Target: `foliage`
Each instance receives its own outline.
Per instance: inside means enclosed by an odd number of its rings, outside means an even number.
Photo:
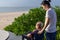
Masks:
[[[25,34],[30,31],[32,31],[35,27],[36,22],[38,21],[42,21],[44,23],[45,18],[44,20],[45,16],[45,11],[41,8],[32,8],[34,9],[30,9],[28,13],[23,13],[23,15],[22,15],[17,18],[16,17],[13,23],[12,21],[12,24],[5,27],[7,28],[3,28],[6,30],[14,33],[17,35],[20,35]],[[57,31],[58,29],[57,34],[58,32],[57,39],[58,37],[60,34],[59,35],[60,29],[60,7],[54,7],[55,12],[56,10],[57,16]],[[59,38],[60,38],[60,37],[59,36]]]

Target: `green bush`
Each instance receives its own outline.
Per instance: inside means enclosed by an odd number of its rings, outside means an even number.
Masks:
[[[16,17],[13,23],[12,21],[12,24],[5,27],[7,28],[3,28],[7,31],[9,31],[15,33],[17,35],[21,35],[33,30],[35,27],[36,22],[38,21],[42,21],[44,23],[45,18],[44,20],[45,16],[45,11],[41,8],[33,8],[35,9],[30,9],[28,13],[26,14],[27,13],[23,13],[23,15],[22,15],[17,18]],[[57,16],[57,29],[58,30],[57,33],[58,31],[57,39],[58,37],[60,34],[59,35],[60,29],[60,7],[54,7],[55,12],[56,10]],[[60,38],[60,37],[59,36],[59,38]]]
[[[10,31],[18,35],[20,35],[28,32],[33,30],[35,27],[35,25],[37,21],[41,21],[44,22],[45,11],[41,8],[33,8],[35,9],[30,9],[28,13],[26,14],[27,13],[23,13],[23,15],[22,15],[17,18],[15,18],[14,22],[11,23],[13,24],[6,26],[5,30]]]

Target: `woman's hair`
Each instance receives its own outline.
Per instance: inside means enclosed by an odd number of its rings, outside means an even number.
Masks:
[[[43,0],[41,4],[42,5],[48,5],[48,7],[52,7],[51,6],[50,4],[51,0]]]
[[[39,21],[35,24],[38,25],[41,27],[43,27],[43,23],[40,21]]]

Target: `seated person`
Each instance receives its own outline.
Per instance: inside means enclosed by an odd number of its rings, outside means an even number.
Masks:
[[[44,31],[42,34],[38,34],[38,32],[42,29],[43,23],[41,22],[37,22],[36,25],[36,29],[34,30],[30,33],[25,36],[27,38],[29,39],[27,40],[43,40],[44,38]]]

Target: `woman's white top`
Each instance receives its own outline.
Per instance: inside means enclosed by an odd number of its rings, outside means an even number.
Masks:
[[[57,19],[56,12],[51,8],[49,8],[46,12],[46,16],[44,16],[50,19],[50,20],[48,25],[45,30],[46,32],[51,33],[56,32],[56,25]]]

